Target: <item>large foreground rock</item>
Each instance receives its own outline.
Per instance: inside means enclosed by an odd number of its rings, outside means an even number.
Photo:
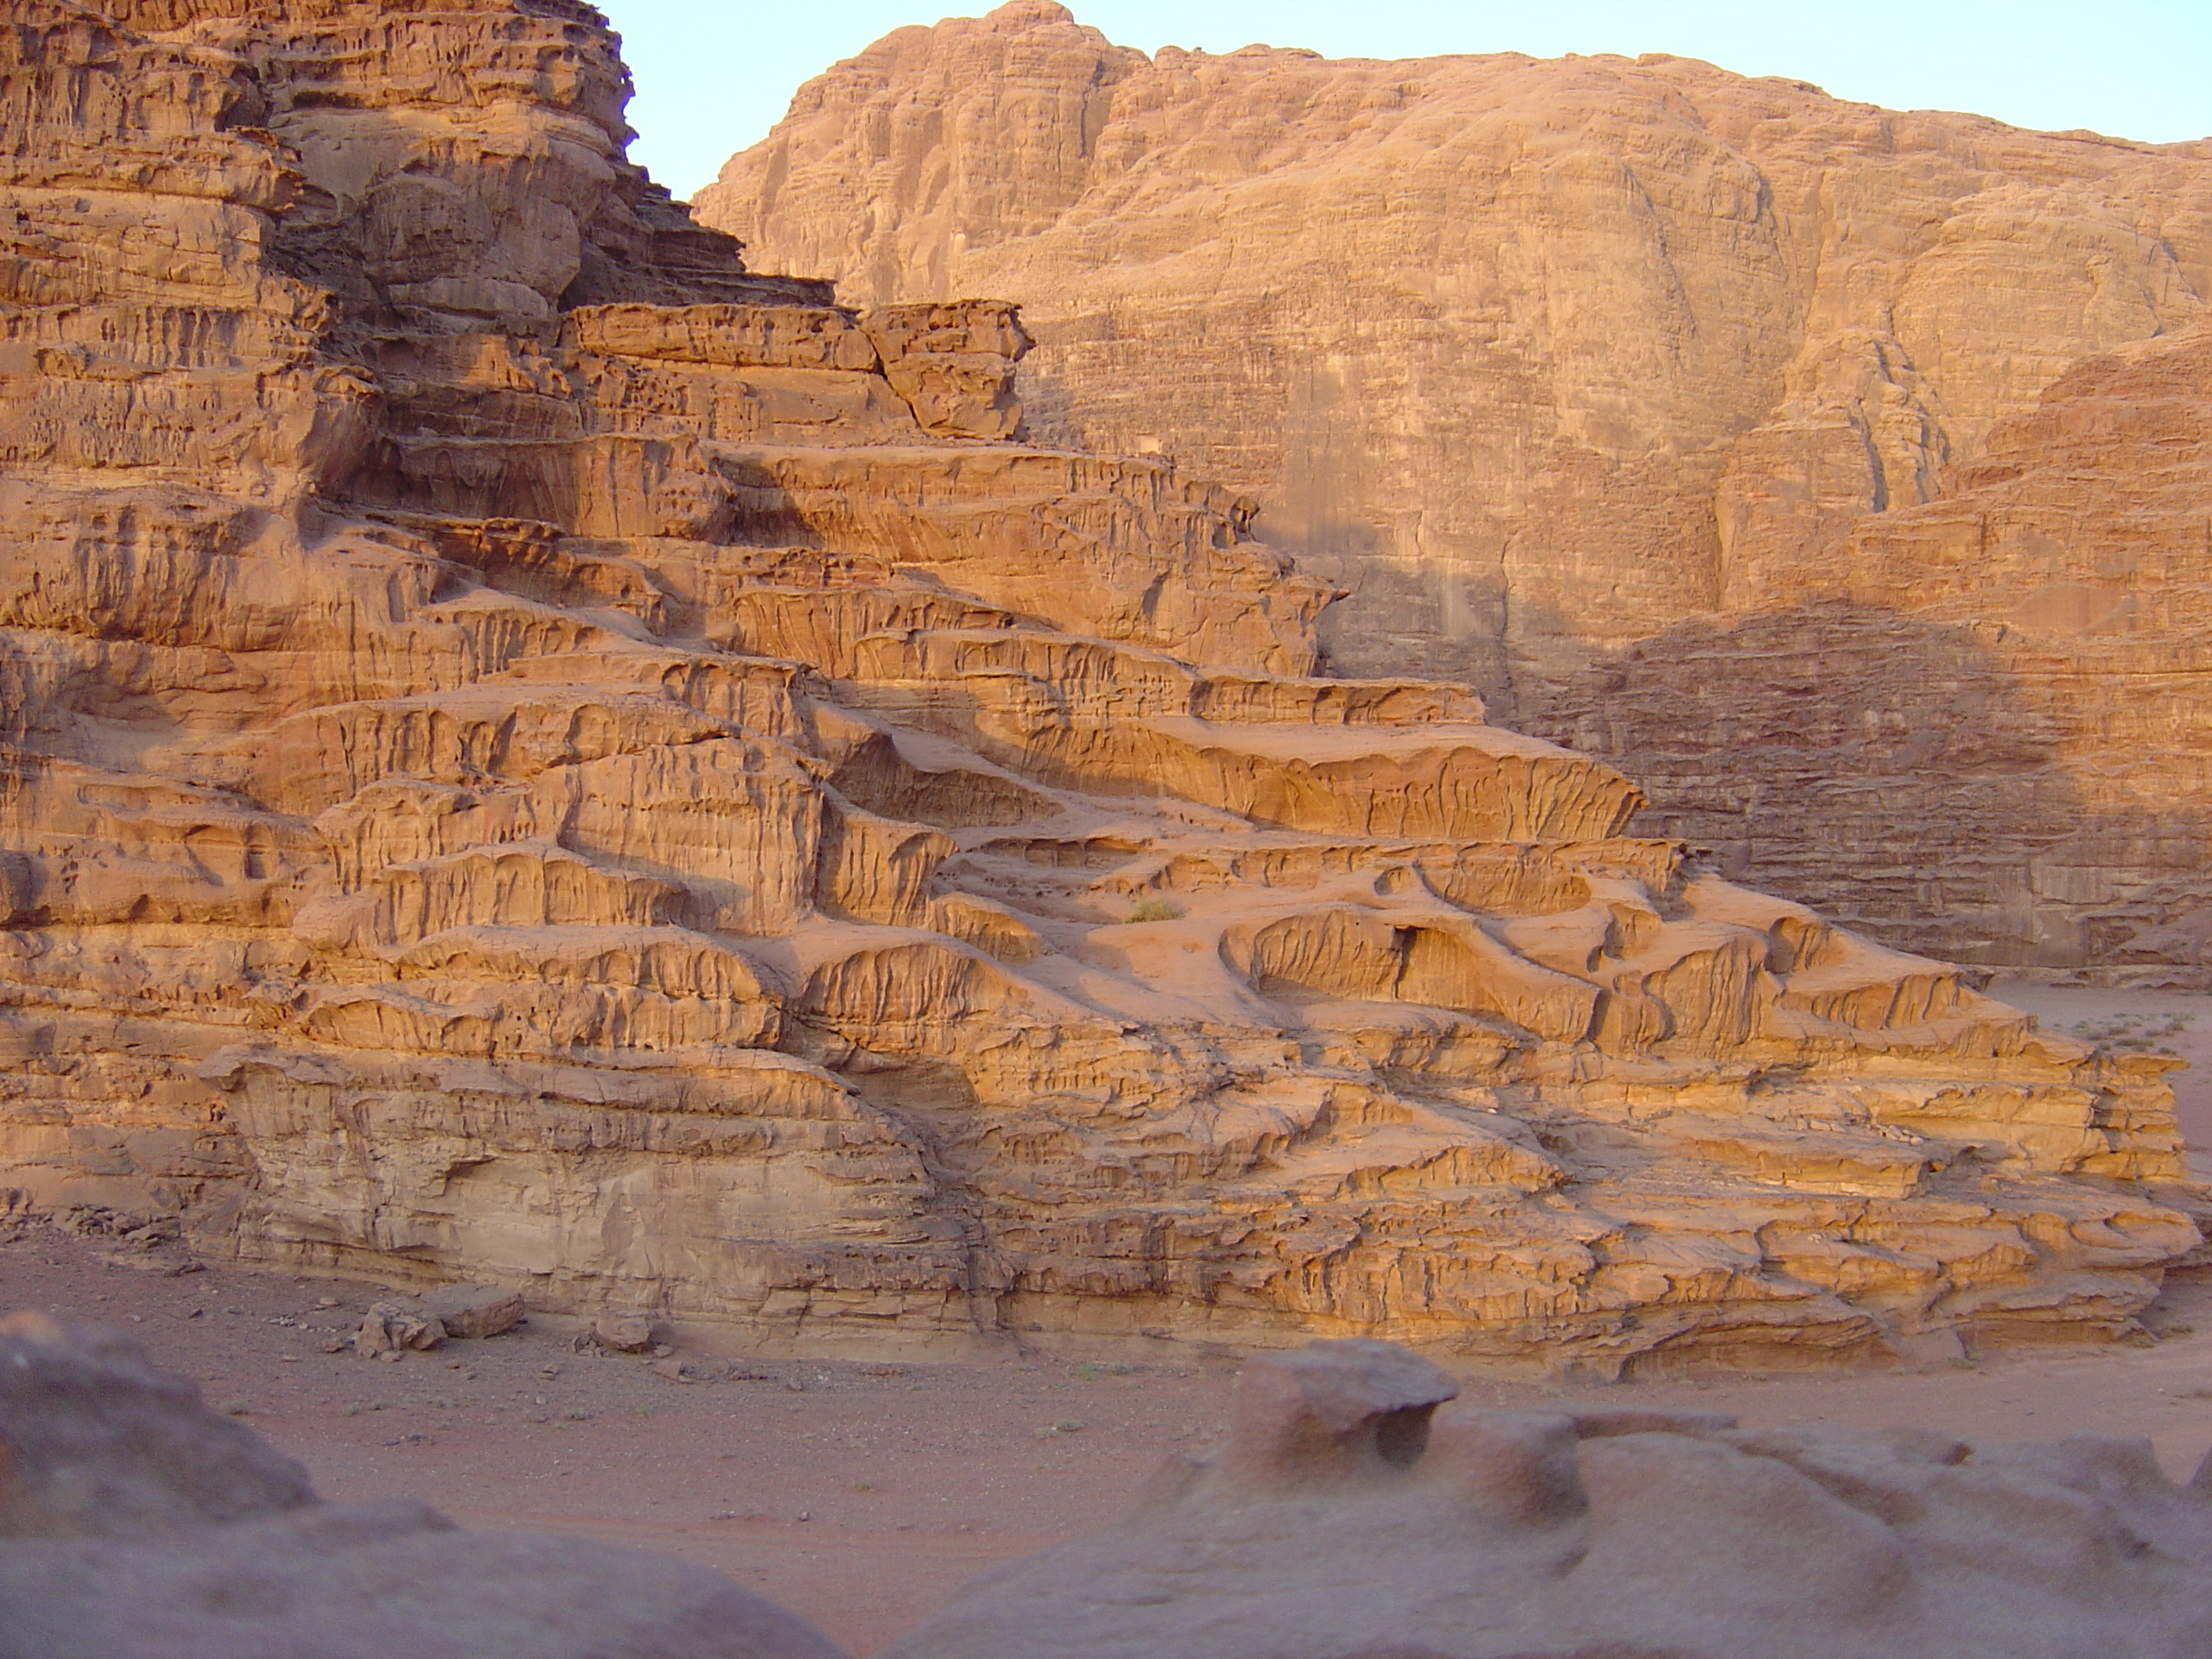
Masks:
[[[1897,953],[1727,879],[1680,841],[1626,833],[1639,791],[1602,763],[1495,726],[1463,685],[1318,677],[1324,586],[1251,534],[1252,503],[1168,464],[1023,441],[1008,384],[1028,340],[1003,303],[840,308],[825,285],[760,276],[626,161],[623,70],[603,19],[570,0],[23,1],[0,57],[0,1185],[18,1202],[181,1214],[194,1249],[408,1281],[471,1280],[631,1327],[711,1317],[792,1345],[999,1341],[1024,1330],[1273,1346],[1358,1332],[1560,1368],[1873,1359],[1996,1342],[2121,1336],[2198,1237],[2161,1062],[2055,1039],[1939,961]],[[425,1310],[364,1340],[435,1340]]]
[[[331,1506],[314,1498],[303,1472],[240,1426],[205,1410],[191,1382],[151,1370],[134,1345],[88,1332],[68,1333],[38,1316],[0,1321],[0,1654],[6,1659],[842,1659],[841,1650],[803,1621],[702,1568],[579,1540],[465,1530],[411,1498]]]
[[[2200,642],[2212,476],[2199,415],[2209,392],[2202,323],[2212,293],[2212,147],[2025,132],[1972,115],[1888,111],[1668,56],[1329,61],[1293,48],[1146,54],[1112,44],[1050,0],[1017,0],[988,15],[899,30],[804,87],[771,137],[733,160],[697,205],[777,268],[835,278],[853,303],[918,302],[984,291],[1019,301],[1039,344],[1023,368],[1032,426],[1105,447],[1178,453],[1261,500],[1261,532],[1352,594],[1320,622],[1330,659],[1347,673],[1430,672],[1472,680],[1510,722],[1620,763],[1652,792],[1639,827],[1723,848],[1729,872],[1916,948],[1984,964],[2080,965],[2201,982],[2212,882],[2211,704]],[[2153,369],[2137,345],[2175,342],[2155,373],[2191,389],[2115,415],[2102,386]]]
[[[2212,1478],[2177,1487],[2160,1473],[2147,1442],[2081,1437],[2051,1444],[1973,1444],[1920,1431],[1745,1431],[1713,1414],[1620,1407],[1511,1413],[1457,1410],[1450,1377],[1402,1348],[1352,1340],[1248,1364],[1225,1446],[1168,1462],[1133,1516],[1095,1534],[988,1571],[888,1653],[896,1659],[2199,1659],[2212,1642]],[[840,1659],[839,1650],[805,1623],[703,1569],[574,1540],[464,1531],[415,1500],[323,1505],[298,1470],[122,1340],[21,1315],[0,1322],[0,1659]]]
[[[984,1574],[940,1614],[888,1650],[887,1659],[2196,1659],[2212,1644],[2212,1480],[2177,1487],[2160,1470],[2147,1441],[2081,1437],[2054,1443],[1975,1444],[1916,1431],[1742,1430],[1723,1417],[1633,1408],[1508,1413],[1435,1408],[1454,1391],[1443,1375],[1381,1343],[1328,1343],[1247,1367],[1231,1441],[1208,1458],[1171,1461],[1145,1507],[1115,1527]]]

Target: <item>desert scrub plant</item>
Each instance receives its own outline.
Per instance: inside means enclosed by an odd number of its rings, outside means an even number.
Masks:
[[[2168,1013],[2147,1015],[2126,1015],[2100,1020],[2077,1021],[2071,1028],[2073,1034],[2102,1050],[2150,1052],[2172,1056],[2176,1052],[2171,1044],[2156,1040],[2185,1035],[2197,1017],[2192,1013]]]
[[[1157,896],[1148,896],[1138,901],[1128,919],[1132,924],[1176,920],[1186,915],[1183,905],[1172,899]]]

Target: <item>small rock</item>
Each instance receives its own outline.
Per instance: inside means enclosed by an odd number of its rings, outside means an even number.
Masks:
[[[594,1318],[591,1332],[601,1346],[619,1352],[645,1353],[653,1346],[651,1322],[642,1316],[605,1314]]]
[[[787,1390],[793,1392],[805,1392],[805,1383],[800,1379],[794,1377],[787,1379],[785,1385]]]
[[[204,1270],[201,1263],[175,1250],[139,1247],[131,1250],[100,1253],[95,1258],[106,1265],[154,1273],[165,1277],[179,1277]]]
[[[352,1340],[356,1352],[365,1357],[396,1357],[399,1352],[410,1349],[422,1351],[436,1347],[446,1340],[446,1331],[441,1321],[418,1302],[392,1300],[373,1303]]]
[[[251,1407],[248,1402],[240,1399],[231,1399],[219,1403],[216,1409],[223,1414],[229,1416],[244,1416],[251,1413]]]
[[[731,1380],[733,1369],[729,1363],[717,1359],[686,1359],[670,1358],[654,1360],[649,1368],[657,1374],[684,1383],[721,1382]]]
[[[420,1298],[424,1310],[441,1322],[447,1336],[477,1340],[498,1334],[514,1328],[524,1316],[525,1304],[520,1293],[496,1287],[467,1283],[441,1286]]]

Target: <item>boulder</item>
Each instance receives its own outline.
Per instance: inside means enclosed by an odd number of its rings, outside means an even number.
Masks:
[[[592,1334],[599,1346],[617,1352],[645,1353],[655,1346],[653,1322],[641,1315],[602,1314],[592,1321]]]
[[[276,1452],[244,1425],[204,1407],[196,1384],[151,1367],[138,1346],[112,1333],[91,1329],[67,1330],[46,1316],[24,1312],[0,1321],[0,1538],[67,1537],[126,1540],[156,1534],[179,1534],[297,1510],[315,1502],[306,1470]]]
[[[447,1338],[479,1340],[505,1333],[523,1320],[525,1302],[520,1293],[499,1287],[469,1284],[457,1284],[440,1287],[418,1298],[426,1314],[437,1321]]]
[[[332,1506],[317,1500],[299,1466],[274,1454],[247,1430],[205,1410],[191,1382],[153,1370],[136,1346],[113,1336],[18,1315],[0,1328],[0,1659],[388,1659],[394,1654],[458,1659],[844,1659],[839,1649],[804,1621],[703,1568],[574,1539],[465,1530],[413,1498]]]

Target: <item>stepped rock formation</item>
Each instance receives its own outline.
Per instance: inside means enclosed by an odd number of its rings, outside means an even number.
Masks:
[[[1448,1376],[1388,1344],[1346,1341],[1247,1365],[1230,1442],[1205,1458],[1173,1457],[1137,1513],[1103,1530],[982,1575],[942,1612],[886,1650],[887,1659],[987,1659],[1017,1651],[1046,1659],[2074,1659],[2088,1653],[2192,1659],[2212,1637],[2212,1459],[2186,1487],[2167,1480],[2148,1439],[2081,1436],[2055,1443],[1974,1443],[1910,1428],[1875,1435],[1827,1425],[1747,1431],[1718,1414],[1623,1407],[1518,1413],[1458,1409]]]
[[[2129,1331],[2166,1266],[2199,1244],[2161,1061],[2052,1038],[1933,960],[1899,954],[1721,878],[1674,841],[1625,834],[1638,792],[1606,765],[1492,725],[1454,684],[1316,678],[1324,588],[1249,534],[1249,505],[1166,464],[1021,442],[1009,385],[1027,337],[996,302],[837,308],[822,285],[755,275],[623,159],[625,79],[603,20],[574,0],[27,0],[0,45],[9,176],[0,225],[1,771],[0,1182],[21,1202],[179,1212],[195,1248],[421,1282],[465,1277],[527,1288],[534,1304],[742,1322],[766,1340],[869,1345],[1035,1331],[1285,1341],[1361,1332],[1597,1372],[1734,1355],[1770,1364]]]
[[[1104,449],[1170,452],[1262,501],[1259,532],[1350,594],[1320,625],[1335,669],[1469,679],[1507,722],[1620,763],[1653,793],[1638,828],[1715,848],[1726,871],[1914,948],[1972,962],[2206,982],[2197,939],[2212,931],[2212,799],[2203,786],[2202,589],[2212,576],[2201,416],[2203,349],[2174,339],[2158,416],[2101,417],[2138,343],[2198,334],[2212,291],[2212,143],[2164,146],[2016,131],[1974,116],[1893,112],[1676,58],[1475,57],[1338,63],[1290,49],[1145,54],[1112,45],[1048,0],[1018,0],[988,16],[898,31],[805,87],[771,137],[733,160],[697,206],[775,267],[831,278],[864,306],[988,293],[1018,300],[1040,345],[1022,369],[1033,430]],[[1932,540],[1951,574],[1938,592],[1921,580]]]

